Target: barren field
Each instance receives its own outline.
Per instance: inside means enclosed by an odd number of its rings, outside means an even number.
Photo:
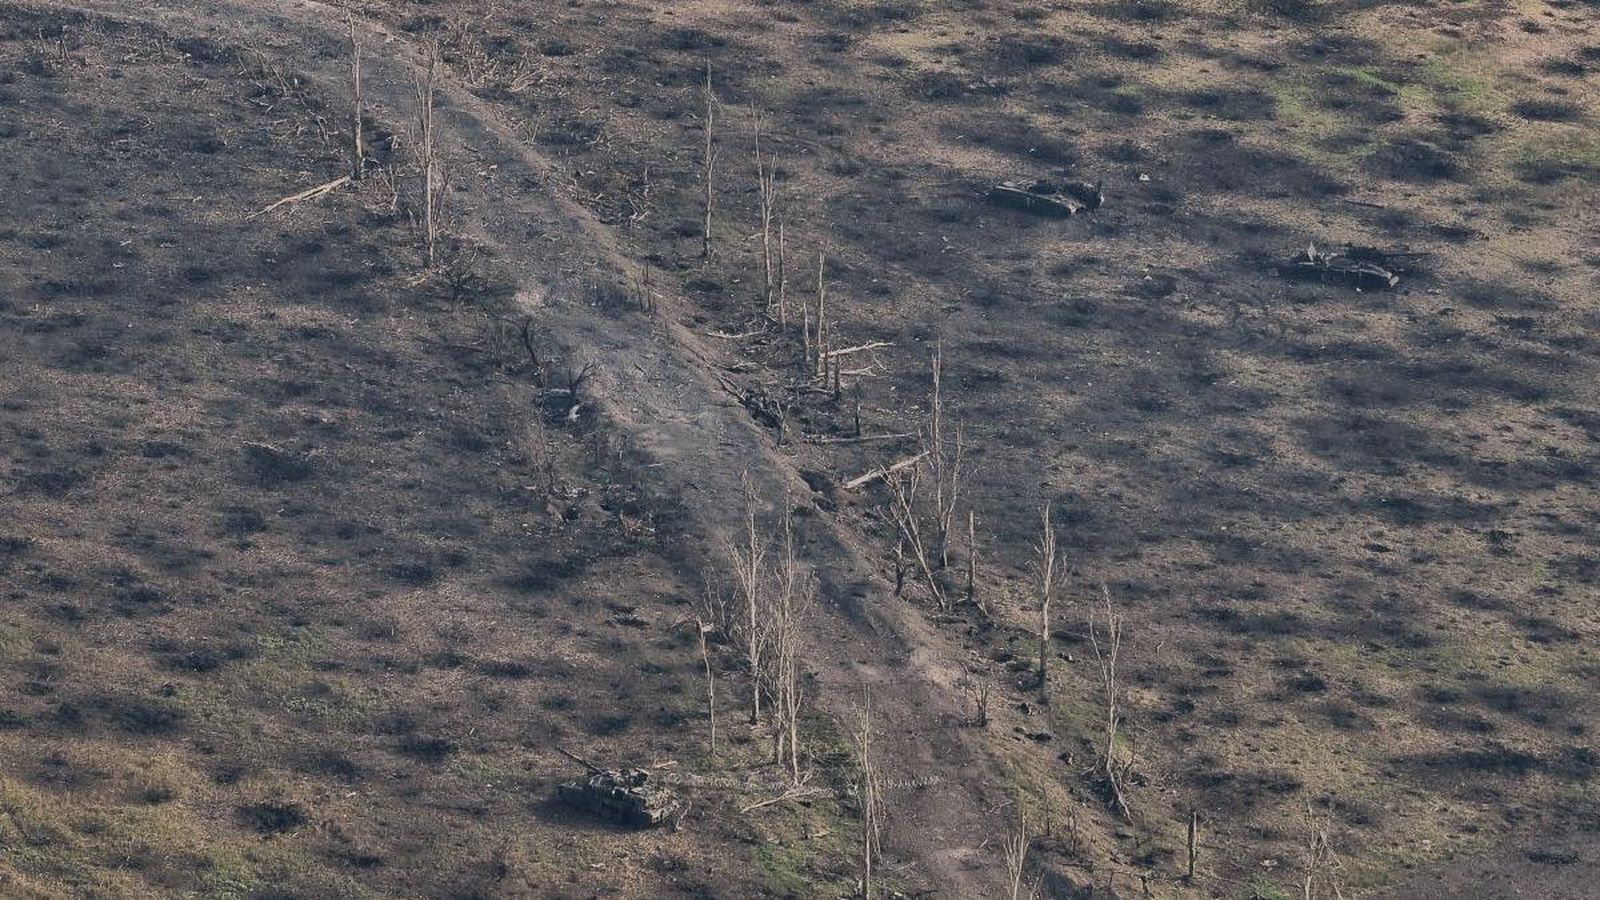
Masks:
[[[1599,872],[1600,545],[1600,8],[1591,2],[1224,2],[365,0],[353,8],[292,0],[0,2],[0,744],[0,896],[941,896],[1157,897],[1587,897]],[[679,802],[663,828],[625,829],[559,796],[584,770],[562,750],[607,767],[641,766]],[[1394,289],[1289,280],[1278,267],[1309,246],[1389,249]],[[995,184],[1094,184],[1105,202],[1062,219],[995,203]],[[760,590],[800,603],[794,623],[744,627],[739,559],[755,545],[769,552]],[[415,76],[438,50],[438,200],[422,176]],[[361,180],[266,210],[351,171],[351,34],[362,45],[365,160]],[[1039,545],[1059,550],[1041,683]],[[914,558],[953,492],[947,567]],[[423,208],[437,201],[441,249],[427,264]],[[708,745],[707,675],[715,683],[717,747]],[[824,339],[839,354],[820,378],[811,355]],[[708,81],[713,204],[705,211]]]

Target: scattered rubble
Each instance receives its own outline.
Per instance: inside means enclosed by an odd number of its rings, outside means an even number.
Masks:
[[[991,188],[988,196],[992,202],[1022,211],[1052,217],[1063,218],[1073,216],[1080,212],[1098,209],[1104,202],[1104,196],[1099,185],[1080,181],[1053,182],[1041,180],[1029,185],[1012,181],[1003,182]]]

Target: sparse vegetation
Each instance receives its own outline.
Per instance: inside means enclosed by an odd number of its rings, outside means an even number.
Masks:
[[[0,357],[4,361],[0,649],[0,891],[42,896],[320,896],[589,894],[1014,896],[1095,892],[1314,898],[1520,891],[1560,897],[1584,886],[1565,849],[1594,806],[1592,609],[1597,411],[1587,184],[1600,170],[1584,78],[1600,60],[1584,4],[1404,6],[1305,2],[641,4],[376,0],[355,6],[150,3],[134,17],[0,0],[0,133],[11,181],[1,223]],[[574,764],[563,753],[643,772],[687,801],[661,831],[626,832],[561,800]],[[1308,246],[1401,261],[1395,291],[1279,279],[1285,256]],[[1082,179],[1104,203],[1058,220],[989,202],[996,181],[1070,185]],[[994,833],[995,799],[1016,790],[1016,826]],[[1098,602],[1065,608],[1070,584],[1103,584]]]

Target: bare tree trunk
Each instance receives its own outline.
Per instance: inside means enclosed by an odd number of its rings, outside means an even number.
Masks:
[[[967,561],[964,593],[966,602],[973,603],[987,617],[988,613],[987,608],[977,594],[976,585],[977,548],[975,534],[975,511],[969,508],[967,520]]]
[[[842,359],[839,355],[830,353],[832,368],[832,399],[836,403],[841,399],[842,395],[841,377]]]
[[[1116,751],[1120,721],[1120,686],[1118,668],[1123,632],[1124,617],[1114,608],[1108,589],[1103,585],[1101,589],[1105,621],[1103,635],[1096,629],[1093,615],[1089,621],[1089,636],[1100,670],[1104,712],[1104,744],[1102,757],[1097,766],[1106,779],[1114,802],[1125,819],[1133,820],[1123,789],[1123,768],[1117,760]]]
[[[803,779],[800,767],[798,737],[802,700],[799,676],[802,629],[801,621],[815,594],[815,581],[809,572],[803,571],[795,553],[792,526],[785,517],[782,555],[779,565],[779,584],[772,611],[774,701],[777,705],[776,740],[777,762],[789,767],[793,784],[799,786]]]
[[[1045,692],[1048,673],[1048,661],[1051,639],[1051,609],[1054,597],[1064,574],[1059,565],[1058,548],[1051,517],[1051,504],[1047,502],[1042,515],[1042,530],[1040,539],[1035,546],[1036,556],[1036,570],[1039,580],[1039,659],[1038,670],[1041,692]]]
[[[921,479],[921,467],[912,465],[903,474],[885,470],[882,477],[890,493],[890,511],[899,529],[900,544],[896,546],[909,551],[929,590],[931,599],[935,601],[942,612],[949,612],[949,599],[940,582],[924,537],[918,513],[917,493]]]
[[[949,566],[949,545],[960,488],[961,468],[964,452],[964,433],[958,425],[953,442],[947,438],[942,383],[942,346],[936,343],[930,363],[932,385],[931,390],[927,441],[929,453],[928,462],[934,482],[935,554],[939,568],[943,570]]]
[[[813,329],[810,302],[802,296],[801,302],[802,310],[803,358],[801,368],[803,374],[811,374],[814,365],[813,360]]]
[[[704,139],[704,148],[702,166],[702,179],[704,195],[704,213],[702,257],[708,259],[711,251],[712,223],[714,204],[714,185],[715,165],[718,154],[714,142],[714,135],[717,100],[713,88],[710,62],[707,60],[704,93],[705,110],[703,123]]]
[[[785,234],[784,219],[778,219],[777,272],[777,302],[780,327],[786,329],[788,321]]]
[[[816,349],[815,373],[826,379],[828,359],[828,343],[829,337],[827,323],[826,302],[827,296],[825,274],[826,250],[819,250],[818,259],[817,295]]]
[[[352,137],[352,164],[351,177],[352,181],[359,181],[362,177],[366,155],[363,130],[362,55],[362,46],[358,39],[355,21],[353,13],[347,13],[347,20],[351,50],[351,58],[353,93]]]
[[[431,269],[436,263],[438,230],[437,214],[440,201],[437,154],[434,129],[435,99],[439,53],[437,46],[431,44],[425,48],[423,68],[415,75],[417,130],[414,140],[414,153],[423,178],[422,207],[422,223],[425,263]]]
[[[866,686],[855,735],[860,771],[857,785],[863,821],[863,833],[861,849],[861,875],[862,897],[867,900],[873,896],[874,867],[881,854],[881,835],[883,815],[882,802],[882,782],[872,744],[872,718],[870,688]]]
[[[699,646],[707,681],[709,733],[709,755],[715,761],[717,749],[716,711],[716,697],[714,675],[710,660],[706,635],[711,626],[697,615],[696,621]]]
[[[1343,900],[1341,871],[1343,863],[1333,844],[1329,815],[1319,815],[1308,799],[1303,816],[1303,823],[1306,830],[1306,843],[1304,849],[1304,871],[1302,900],[1316,900],[1330,896],[1339,900]]]
[[[862,404],[863,394],[862,381],[858,380],[854,386],[853,395],[853,436],[859,439],[862,435]]]
[[[746,496],[745,531],[742,542],[729,543],[728,554],[734,568],[735,580],[744,604],[744,613],[741,638],[751,681],[751,710],[750,723],[755,726],[760,720],[764,652],[770,637],[767,604],[763,582],[766,571],[767,546],[759,534],[756,511],[757,503],[753,486],[746,474],[744,485]]]
[[[1187,864],[1186,869],[1186,877],[1191,880],[1195,878],[1198,853],[1198,836],[1199,816],[1197,811],[1191,806],[1186,837]]]
[[[762,249],[763,296],[765,314],[771,316],[775,304],[776,294],[773,236],[773,223],[776,199],[775,163],[769,158],[764,156],[761,149],[761,121],[759,112],[752,106],[752,117],[754,125],[754,154],[758,180]]]
[[[969,724],[975,727],[986,728],[988,724],[988,709],[993,686],[987,675],[980,670],[966,670],[955,683],[973,703],[973,716]]]
[[[905,576],[908,569],[904,537],[902,533],[897,539],[894,551],[894,568],[895,584],[893,596],[897,598],[903,595]]]
[[[928,436],[930,454],[929,461],[934,481],[936,525],[936,553],[941,570],[948,567],[948,557],[944,514],[946,506],[945,491],[945,444],[943,430],[942,360],[942,343],[936,341],[930,362],[931,378]]]
[[[1023,896],[1023,885],[1026,868],[1026,858],[1031,845],[1027,832],[1026,815],[1019,798],[1017,805],[1017,815],[1014,829],[1005,836],[1003,846],[1007,871],[1007,884],[1010,900],[1020,900]]]

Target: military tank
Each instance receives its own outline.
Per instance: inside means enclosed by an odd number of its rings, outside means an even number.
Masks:
[[[681,809],[681,802],[675,793],[655,779],[649,771],[637,768],[603,769],[565,750],[560,752],[586,768],[587,778],[558,785],[557,796],[562,802],[605,821],[627,828],[653,828],[669,822]]]

